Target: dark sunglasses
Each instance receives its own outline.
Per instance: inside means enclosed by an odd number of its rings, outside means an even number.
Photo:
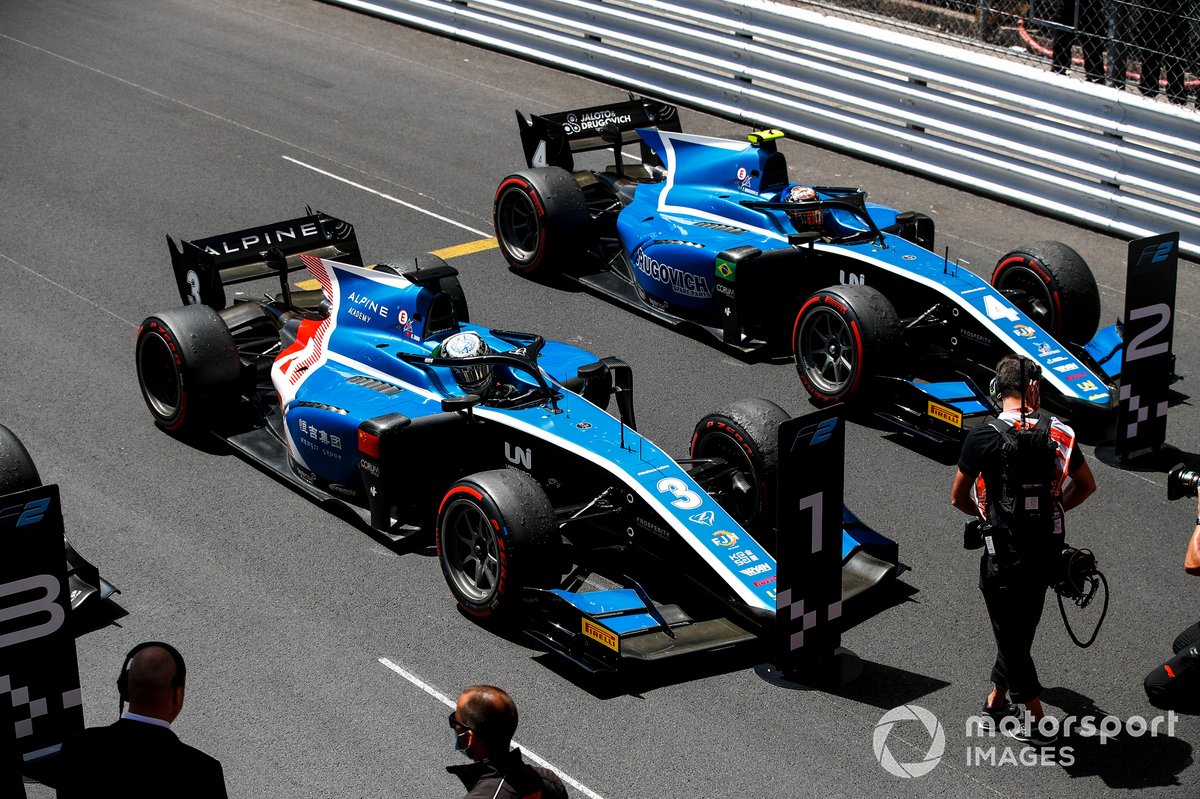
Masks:
[[[463,730],[468,730],[474,732],[473,728],[472,728],[458,720],[455,715],[456,711],[452,711],[449,715],[448,720],[450,728],[458,732],[460,728]]]

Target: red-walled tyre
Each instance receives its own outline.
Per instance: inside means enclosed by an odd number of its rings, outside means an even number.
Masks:
[[[753,532],[774,526],[779,459],[778,428],[781,423],[790,419],[790,415],[778,405],[764,399],[742,399],[718,412],[704,416],[696,425],[690,445],[690,458],[721,458],[734,469],[738,478],[719,502],[744,528]]]
[[[792,341],[798,374],[811,399],[820,406],[853,398],[885,361],[900,333],[899,319],[893,306],[878,290],[864,285],[841,285],[820,290],[811,295],[800,308],[793,327]]]
[[[205,305],[189,305],[159,313],[146,318],[139,329],[136,341],[136,364],[139,384],[143,397],[157,424],[167,431],[183,434],[193,433],[203,428],[234,403],[241,364],[232,334],[216,311]]]
[[[1037,324],[1059,340],[1084,345],[1093,338],[1098,328],[1101,308],[1098,286],[1091,270],[1082,257],[1068,245],[1053,241],[1042,241],[1027,245],[1007,254],[998,261],[990,282]]]
[[[523,171],[508,176],[499,184],[494,201],[494,227],[501,252],[512,270],[528,275],[547,275],[561,270],[563,260],[583,254],[590,243],[591,220],[583,191],[569,172],[559,167],[546,167]]]
[[[509,617],[519,609],[522,590],[527,586],[557,584],[558,555],[561,539],[551,503],[538,483],[525,473],[508,468],[478,473],[457,481],[445,494],[438,512],[436,539],[438,557],[446,580],[459,605],[469,613],[480,618]]]

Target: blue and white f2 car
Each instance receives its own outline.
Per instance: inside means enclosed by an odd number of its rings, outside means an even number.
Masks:
[[[772,629],[775,607],[775,529],[776,427],[788,414],[765,400],[744,401],[698,424],[689,460],[676,461],[636,431],[629,366],[539,336],[472,325],[455,270],[431,255],[364,268],[351,225],[312,211],[304,218],[171,246],[180,295],[188,305],[147,317],[137,335],[136,364],[144,399],[159,426],[178,433],[212,430],[245,456],[312,497],[348,508],[379,533],[398,540],[434,526],[440,567],[459,606],[477,617],[510,616],[549,649],[591,670],[719,648],[756,638]],[[846,600],[872,591],[896,571],[897,546],[845,512],[843,587]],[[224,284],[273,276],[280,280],[278,297],[226,304]],[[294,292],[287,274],[305,268],[322,286],[319,292]],[[617,417],[604,410],[615,399]]]
[[[810,186],[793,182],[774,130],[752,134],[744,142],[681,133],[674,107],[633,99],[611,105],[518,119],[528,169],[503,178],[494,199],[495,230],[503,254],[513,271],[536,276],[560,274],[666,323],[704,330],[727,346],[748,352],[771,346],[793,354],[803,386],[816,404],[863,399],[905,429],[936,440],[960,440],[963,432],[993,410],[985,390],[1002,355],[1015,351],[1042,365],[1045,402],[1081,424],[1112,420],[1116,403],[1113,383],[1120,374],[1120,333],[1114,326],[1097,333],[1100,310],[1098,287],[1089,267],[1072,248],[1057,242],[1037,242],[1002,257],[987,281],[934,252],[934,223],[928,216],[867,202],[865,193],[855,188]],[[574,153],[611,148],[615,162],[601,171],[575,169]],[[639,142],[642,163],[626,165],[621,147]]]

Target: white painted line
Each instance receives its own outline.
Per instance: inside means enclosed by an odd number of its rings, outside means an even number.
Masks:
[[[410,672],[385,657],[381,657],[377,661],[399,675],[435,699],[453,710],[456,706],[455,702]],[[602,799],[604,798],[573,778],[526,747],[520,746],[523,756],[537,764],[553,771],[569,786],[590,799]],[[513,743],[518,744],[514,739]]]
[[[283,159],[317,173],[392,202],[473,233],[481,237],[491,237],[491,233],[479,230],[416,205],[329,172],[291,157],[284,154]]]

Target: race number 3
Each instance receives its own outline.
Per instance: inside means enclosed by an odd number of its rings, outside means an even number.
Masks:
[[[65,610],[58,601],[60,581],[52,575],[43,574],[24,578],[0,585],[0,602],[9,597],[31,591],[41,591],[41,597],[17,604],[0,608],[0,624],[16,619],[39,617],[43,614],[49,615],[42,622],[0,635],[0,649],[50,635],[61,627],[65,619]]]
[[[660,479],[656,486],[659,493],[669,493],[676,498],[670,503],[675,507],[685,510],[695,509],[702,504],[702,500],[696,493],[689,489],[682,480],[672,477]]]

